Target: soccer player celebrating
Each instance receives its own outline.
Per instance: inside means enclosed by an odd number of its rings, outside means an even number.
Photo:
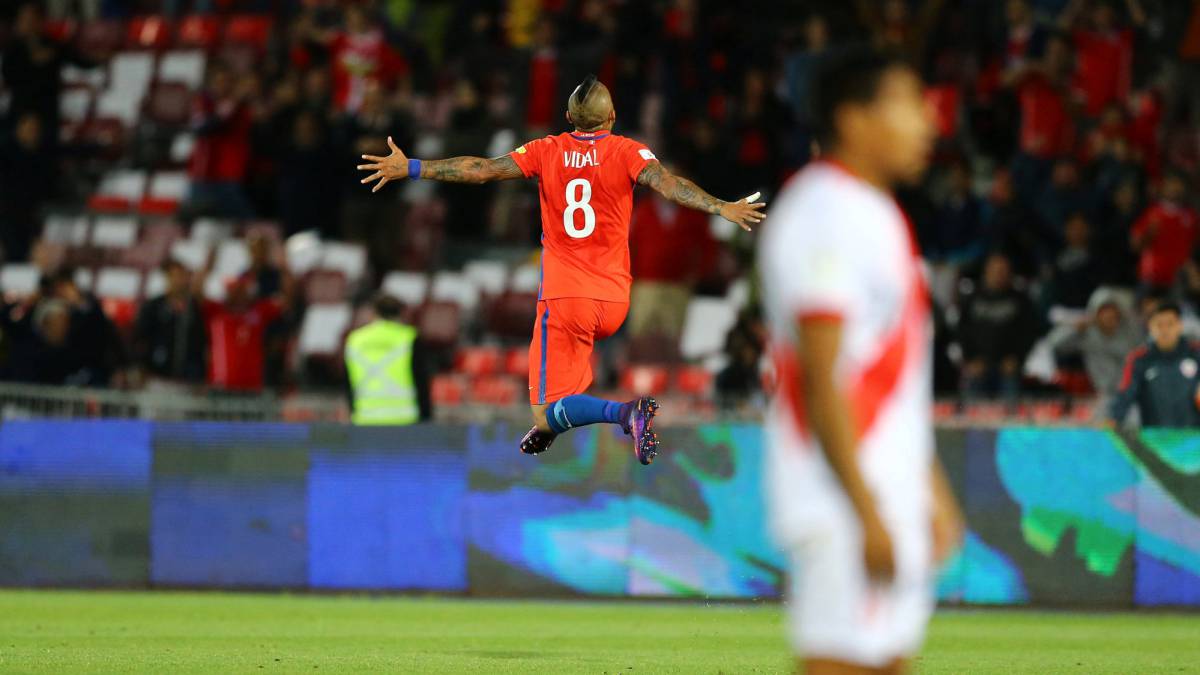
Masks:
[[[528,455],[546,451],[557,435],[575,427],[599,423],[617,424],[633,438],[634,452],[641,464],[649,464],[656,454],[658,441],[651,424],[659,404],[650,396],[623,403],[603,400],[583,394],[592,381],[591,356],[595,340],[615,334],[628,312],[630,286],[629,225],[635,185],[646,185],[678,204],[724,217],[747,230],[763,219],[763,203],[753,203],[757,195],[733,202],[718,200],[687,179],[669,173],[645,145],[610,132],[617,118],[608,89],[590,75],[575,89],[569,99],[566,119],[576,130],[532,141],[498,158],[464,157],[436,160],[410,159],[388,138],[391,154],[386,157],[364,155],[359,169],[372,172],[361,183],[375,182],[375,192],[391,181],[406,178],[475,183],[533,177],[539,181],[543,234],[542,281],[530,350],[529,391],[535,426],[521,439],[520,450]]]
[[[936,565],[961,534],[960,517],[934,454],[931,416],[930,318],[920,262],[906,218],[890,193],[894,185],[919,178],[927,163],[934,134],[917,74],[903,60],[871,50],[851,50],[830,62],[816,80],[814,111],[823,158],[806,167],[783,189],[759,244],[760,271],[779,386],[769,418],[768,507],[775,535],[791,554],[794,567],[789,589],[790,636],[807,673],[894,673],[904,671],[906,660],[918,650],[934,603],[933,582]]]

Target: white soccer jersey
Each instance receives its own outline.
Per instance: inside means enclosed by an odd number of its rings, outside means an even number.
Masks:
[[[801,539],[814,523],[826,523],[849,514],[849,502],[825,460],[807,420],[798,375],[803,366],[797,359],[797,321],[809,317],[834,316],[842,322],[843,340],[834,373],[849,400],[859,442],[860,467],[885,522],[928,520],[930,463],[932,459],[931,352],[928,302],[920,264],[905,217],[893,198],[831,162],[819,160],[791,180],[776,201],[759,245],[760,273],[779,388],[768,419],[769,453],[767,487],[773,530],[783,545]]]

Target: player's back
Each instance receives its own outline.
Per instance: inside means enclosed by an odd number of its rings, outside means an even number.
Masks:
[[[780,387],[769,421],[773,490],[777,528],[797,531],[845,502],[808,423],[800,381],[802,365],[796,333],[797,320],[836,318],[841,322],[842,338],[836,369],[839,387],[849,400],[864,478],[887,509],[898,509],[926,482],[932,447],[929,369],[928,309],[923,279],[904,215],[891,197],[831,163],[818,161],[801,172],[781,191],[759,244],[760,269],[772,344]]]
[[[543,231],[542,298],[580,297],[627,303],[631,283],[628,241],[634,189],[638,174],[654,156],[645,146],[631,139],[606,132],[586,133],[576,132],[549,136],[529,142],[512,152],[511,156],[526,176],[538,178]]]

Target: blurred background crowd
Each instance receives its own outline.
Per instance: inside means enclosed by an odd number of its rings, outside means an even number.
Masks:
[[[901,195],[929,266],[937,319],[937,386],[944,415],[999,400],[1005,415],[1047,401],[1038,414],[1083,415],[1118,386],[1126,353],[1146,340],[1145,317],[1165,297],[1181,303],[1189,323],[1200,294],[1195,191],[1200,158],[1200,2],[1185,0],[818,0],[805,2],[654,0],[52,0],[5,4],[2,28],[3,138],[0,144],[0,227],[2,231],[0,378],[14,381],[111,387],[182,383],[214,392],[336,390],[344,378],[337,355],[346,330],[367,320],[369,300],[380,287],[401,300],[430,350],[435,405],[520,403],[524,398],[524,349],[532,321],[539,222],[534,184],[518,182],[479,186],[409,183],[371,196],[353,170],[362,153],[385,154],[387,135],[414,157],[503,154],[529,138],[565,130],[564,103],[575,84],[592,71],[613,90],[619,132],[647,142],[664,162],[723,199],[762,191],[767,200],[813,155],[807,101],[813,70],[842,44],[867,41],[904,51],[924,74],[940,134],[933,171]],[[601,351],[598,384],[605,389],[673,391],[694,412],[755,408],[769,383],[752,278],[753,238],[645,193],[635,206],[631,239],[635,283],[629,324]]]

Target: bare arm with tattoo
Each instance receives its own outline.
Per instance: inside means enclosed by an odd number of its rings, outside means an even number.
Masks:
[[[522,178],[523,174],[511,157],[505,155],[491,159],[479,157],[463,156],[439,160],[427,160],[420,162],[420,178],[445,182],[479,184],[494,181]],[[389,136],[388,143],[393,153],[386,157],[363,155],[362,159],[372,163],[357,166],[359,170],[375,172],[360,181],[365,184],[378,180],[371,192],[376,192],[389,182],[409,177],[409,160]]]
[[[765,207],[765,202],[750,203],[745,199],[733,202],[727,202],[714,197],[688,179],[673,174],[655,160],[651,160],[640,172],[637,179],[638,183],[649,187],[668,199],[679,205],[721,216],[748,231],[765,217],[761,210]]]

